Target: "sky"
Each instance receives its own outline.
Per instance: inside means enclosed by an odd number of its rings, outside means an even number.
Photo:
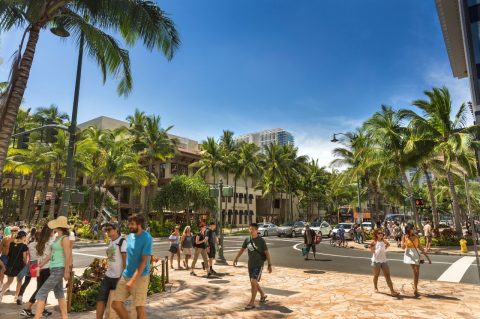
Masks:
[[[167,61],[159,51],[149,51],[139,44],[129,48],[134,80],[134,91],[126,98],[117,96],[115,79],[110,78],[103,84],[100,69],[89,56],[84,60],[78,116],[79,123],[103,115],[123,120],[137,108],[149,114],[161,115],[163,127],[174,125],[171,133],[200,141],[209,136],[219,137],[224,129],[232,130],[236,135],[279,127],[292,132],[300,152],[318,160],[321,165],[329,165],[333,158],[331,152],[335,145],[330,142],[333,133],[354,130],[384,104],[399,108],[409,107],[412,100],[423,97],[423,91],[435,86],[446,85],[451,91],[455,105],[470,100],[468,81],[453,78],[433,0],[410,0],[396,1],[374,0],[228,0],[163,0],[158,2],[174,21],[180,34],[182,44],[171,61]],[[64,112],[71,113],[77,56],[77,48],[72,39],[61,40],[46,30],[41,34],[23,104],[32,109],[54,103]],[[0,34],[0,81],[7,80],[12,56],[20,41],[20,30]]]

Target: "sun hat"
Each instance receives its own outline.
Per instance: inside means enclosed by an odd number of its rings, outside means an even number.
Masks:
[[[18,226],[12,226],[10,229],[10,231],[16,232],[20,230],[19,229]]]
[[[59,216],[57,219],[49,221],[48,223],[48,227],[51,229],[60,228],[70,228],[68,224],[68,221],[66,217],[64,216]]]

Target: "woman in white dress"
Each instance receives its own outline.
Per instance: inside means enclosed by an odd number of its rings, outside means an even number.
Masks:
[[[380,228],[375,229],[373,234],[374,238],[370,245],[370,249],[372,253],[371,265],[372,265],[374,277],[373,276],[374,290],[377,294],[379,292],[378,287],[378,280],[381,270],[383,273],[392,296],[397,296],[400,294],[394,290],[392,281],[390,276],[390,272],[386,256],[386,250],[390,245],[388,241],[384,237],[384,231]]]
[[[415,296],[418,296],[418,285],[420,268],[420,264],[425,263],[421,256],[420,252],[424,254],[430,264],[431,264],[431,260],[423,248],[420,244],[419,237],[416,235],[414,227],[412,224],[407,224],[405,227],[405,234],[402,239],[402,249],[405,249],[404,256],[404,263],[410,265],[412,269],[413,273],[413,278],[414,280],[412,284]]]

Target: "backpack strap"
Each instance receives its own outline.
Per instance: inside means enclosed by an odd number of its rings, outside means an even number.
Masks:
[[[125,239],[124,237],[121,237],[120,240],[116,245],[118,245],[120,252],[121,253],[122,253],[121,248]]]

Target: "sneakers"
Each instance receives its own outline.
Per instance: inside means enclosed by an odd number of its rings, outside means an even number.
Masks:
[[[18,305],[22,305],[23,303],[23,299],[22,301],[23,297],[21,296],[19,296],[16,301],[17,306]]]
[[[31,310],[23,309],[20,311],[20,315],[25,317],[30,318],[34,317],[34,315],[32,311]]]
[[[202,264],[202,269],[205,270],[205,263],[204,262],[200,263]]]
[[[45,309],[42,314],[44,317],[47,317],[52,315],[52,312],[49,311]]]
[[[193,276],[198,276],[194,273],[196,272],[191,271],[193,272],[190,272],[190,275]]]

